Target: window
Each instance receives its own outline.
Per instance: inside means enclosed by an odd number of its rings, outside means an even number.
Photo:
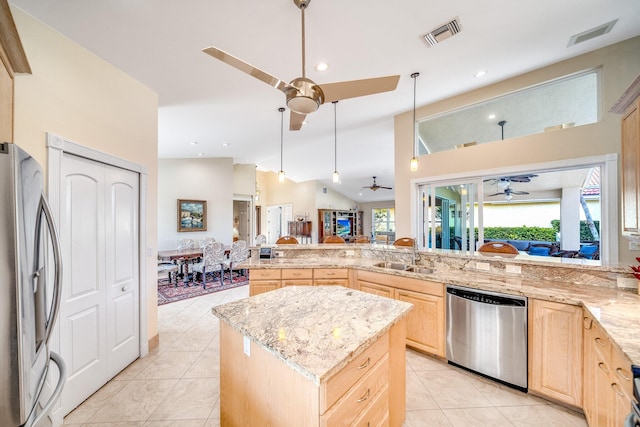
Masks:
[[[524,172],[504,171],[487,171],[477,176],[466,178],[449,177],[418,185],[417,215],[420,247],[474,251],[481,244],[490,240],[517,241],[521,246],[521,253],[528,256],[539,255],[529,251],[524,246],[547,244],[563,254],[574,255],[585,245],[596,244],[600,247],[600,260],[617,260],[616,226],[617,210],[611,200],[616,198],[616,155],[597,158],[549,163],[550,168]]]
[[[425,119],[418,122],[418,151],[420,155],[442,151],[464,146],[478,144],[594,123],[598,121],[598,70],[590,70],[585,72],[547,82],[480,103]]]
[[[372,211],[373,236],[375,241],[383,240],[386,243],[395,240],[395,217],[394,208],[374,208]]]

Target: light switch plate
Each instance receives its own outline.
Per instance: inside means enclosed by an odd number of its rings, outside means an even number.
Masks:
[[[246,336],[243,336],[243,348],[244,354],[245,354],[250,357],[251,347],[251,343],[250,339]]]
[[[283,251],[274,251],[274,257],[282,257],[283,255]]]

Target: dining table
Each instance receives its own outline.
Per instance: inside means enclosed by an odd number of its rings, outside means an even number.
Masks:
[[[189,281],[189,267],[190,263],[201,258],[202,258],[203,252],[202,248],[194,248],[190,249],[179,249],[158,251],[158,261],[173,262],[179,267],[178,277],[181,278],[185,286],[186,286]]]

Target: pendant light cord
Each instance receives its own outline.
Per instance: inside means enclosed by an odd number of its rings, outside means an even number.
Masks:
[[[338,171],[337,170],[337,114],[336,109],[337,111],[337,105],[338,101],[333,101],[334,107],[334,172]]]
[[[283,119],[284,115],[283,114],[285,110],[285,108],[284,107],[280,107],[278,110],[281,114],[281,167],[280,171],[283,171]]]
[[[417,72],[410,75],[414,79],[413,102],[413,156],[415,159],[416,155],[416,84],[417,78],[420,74]]]

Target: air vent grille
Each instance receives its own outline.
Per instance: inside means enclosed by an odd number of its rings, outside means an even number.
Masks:
[[[428,46],[433,46],[457,34],[461,31],[461,27],[459,23],[457,18],[436,28],[423,36],[424,40],[426,41]]]
[[[609,33],[617,22],[617,19],[609,22],[588,30],[578,34],[573,35],[570,39],[567,46],[571,46],[591,39]]]

